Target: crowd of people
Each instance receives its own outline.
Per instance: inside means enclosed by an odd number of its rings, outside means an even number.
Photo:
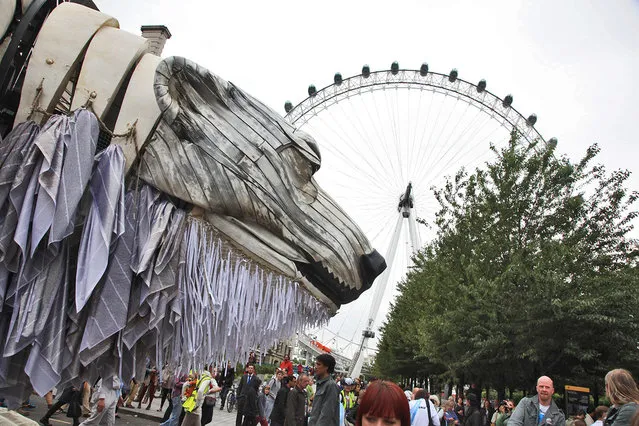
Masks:
[[[448,399],[440,410],[438,397],[434,395],[429,396],[424,389],[402,390],[399,386],[391,382],[379,381],[372,382],[360,395],[355,426],[444,426],[458,425],[469,426],[606,426],[639,426],[639,390],[636,382],[629,371],[622,369],[616,369],[609,372],[605,377],[606,394],[612,406],[597,406],[591,414],[581,411],[567,420],[553,399],[554,387],[552,379],[546,376],[540,377],[537,382],[535,396],[522,398],[516,406],[511,399],[496,403],[486,400],[481,401],[476,393],[470,392],[466,398]]]
[[[350,426],[577,426],[639,426],[639,389],[630,372],[620,369],[610,371],[605,378],[606,394],[612,406],[597,406],[591,414],[581,411],[567,419],[553,399],[554,385],[551,377],[543,376],[536,381],[536,396],[522,398],[517,405],[513,400],[491,401],[470,390],[465,398],[448,398],[441,404],[438,395],[429,395],[425,389],[416,388],[403,390],[400,386],[390,381],[372,380],[367,384],[359,380],[337,375],[333,378],[335,360],[327,353],[317,357],[315,364],[315,378],[307,374],[287,375],[288,369],[279,370],[261,391],[256,387],[247,390],[258,403],[256,408],[247,409],[248,405],[238,410],[236,426],[260,425],[283,426],[322,426],[327,425]],[[247,377],[255,373],[249,373],[240,382],[244,390],[250,381]]]
[[[514,400],[490,401],[473,388],[465,396],[457,395],[442,400],[420,388],[403,389],[393,382],[372,379],[368,382],[335,374],[335,359],[329,354],[320,354],[313,365],[296,373],[290,359],[286,357],[271,377],[264,381],[258,376],[253,363],[247,363],[236,389],[237,410],[236,426],[420,426],[639,426],[639,389],[630,372],[623,369],[612,370],[605,377],[605,387],[610,406],[597,406],[590,414],[583,410],[568,418],[553,400],[554,386],[551,377],[543,376],[536,381],[536,396],[522,398],[516,405]],[[114,424],[118,404],[140,408],[145,404],[148,411],[158,388],[161,397],[159,412],[167,404],[161,426],[203,426],[212,422],[216,400],[220,402],[219,410],[223,410],[236,377],[233,365],[229,362],[221,368],[206,367],[200,371],[190,371],[187,375],[174,371],[166,364],[161,372],[150,365],[141,384],[134,377],[127,386],[122,385],[117,376],[100,379],[91,386],[85,382],[79,389],[72,386],[63,390],[55,404],[48,400],[49,410],[40,421],[44,426],[50,425],[49,418],[64,404],[68,404],[68,410],[76,426],[83,413],[87,418],[81,425]],[[91,407],[86,406],[90,397]]]

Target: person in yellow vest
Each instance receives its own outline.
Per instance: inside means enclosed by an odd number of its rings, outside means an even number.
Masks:
[[[351,409],[355,406],[357,399],[354,391],[355,387],[355,381],[351,378],[344,378],[341,382],[342,389],[340,393],[340,402],[344,408],[346,415],[348,414]]]

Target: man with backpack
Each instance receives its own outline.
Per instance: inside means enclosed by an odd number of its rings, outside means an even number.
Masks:
[[[409,404],[411,419],[411,426],[440,426],[439,418],[436,410],[433,404],[428,397],[428,393],[423,389],[418,389],[414,395],[414,399]]]

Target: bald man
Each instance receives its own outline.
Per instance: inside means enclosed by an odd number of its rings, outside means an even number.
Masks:
[[[524,398],[520,401],[512,415],[508,421],[508,426],[565,426],[565,418],[563,414],[552,399],[554,393],[553,380],[546,376],[543,376],[538,379],[536,388],[537,392],[536,396],[528,398]]]

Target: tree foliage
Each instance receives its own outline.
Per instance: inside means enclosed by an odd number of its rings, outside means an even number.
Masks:
[[[377,371],[393,376],[426,364],[431,373],[457,377],[499,388],[504,386],[528,388],[540,374],[555,377],[556,388],[563,383],[598,383],[609,368],[637,368],[639,333],[639,278],[636,261],[639,252],[636,241],[627,237],[637,212],[631,209],[638,195],[624,187],[629,171],[606,172],[604,166],[593,164],[599,149],[596,145],[589,148],[583,158],[575,164],[565,157],[555,157],[555,145],[534,143],[523,145],[514,135],[507,147],[500,150],[492,147],[497,159],[470,175],[463,170],[434,192],[440,206],[436,219],[437,237],[415,257],[416,266],[399,286],[400,292],[383,327],[377,362]]]

